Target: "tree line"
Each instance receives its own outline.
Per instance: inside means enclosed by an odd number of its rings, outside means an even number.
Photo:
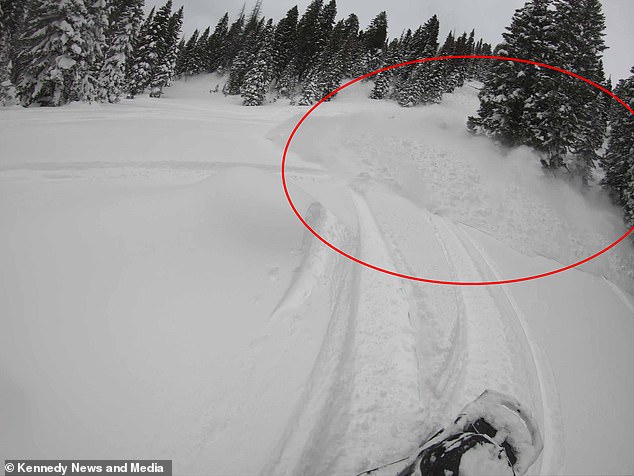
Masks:
[[[491,46],[475,39],[474,33],[456,36],[451,32],[440,49],[438,41],[439,23],[436,15],[423,25],[388,42],[388,25],[386,13],[380,11],[365,29],[361,29],[357,15],[353,14],[337,21],[337,1],[312,0],[301,16],[296,5],[277,23],[261,14],[261,1],[247,14],[244,9],[232,20],[227,12],[213,28],[194,32],[188,39],[180,38],[184,9],[173,12],[172,0],[143,17],[144,0],[0,0],[0,99],[8,103],[13,93],[24,107],[33,104],[57,106],[73,101],[101,101],[116,102],[124,95],[132,97],[145,91],[158,98],[175,77],[215,72],[226,76],[225,94],[242,96],[244,105],[262,105],[271,93],[290,98],[293,103],[304,105],[312,104],[342,83],[343,78],[356,77],[390,64],[438,54],[489,54]],[[466,79],[480,77],[482,73],[481,65],[464,64],[405,68],[397,73],[382,74],[372,95],[375,99],[394,98],[404,106],[438,101],[442,92],[450,91]]]
[[[229,75],[223,92],[230,95],[241,95],[244,104],[254,106],[263,104],[270,92],[290,98],[293,103],[311,105],[342,84],[343,78],[353,78],[392,64],[439,54],[490,54],[491,46],[475,39],[475,31],[455,38],[451,32],[441,49],[438,42],[439,22],[436,16],[413,31],[408,30],[388,43],[388,23],[386,12],[379,12],[365,30],[361,29],[357,15],[353,13],[337,22],[337,1],[313,0],[301,16],[295,6],[276,24],[260,15],[260,3],[247,15],[243,10],[231,24],[227,12],[215,27],[205,29],[202,33],[197,30],[187,40],[183,39],[179,46],[180,53],[176,68],[177,75],[188,75],[216,71]],[[423,66],[403,69],[396,74],[384,74],[371,96],[376,99],[393,98],[405,106],[438,101],[442,92],[450,91],[466,79],[482,76],[483,65],[467,64],[453,65],[448,63],[440,67]]]

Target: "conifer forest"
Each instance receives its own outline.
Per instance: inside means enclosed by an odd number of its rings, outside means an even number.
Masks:
[[[421,58],[456,55],[494,55],[520,58],[558,66],[612,90],[603,68],[605,18],[599,0],[530,0],[516,12],[500,43],[493,47],[471,32],[451,33],[442,42],[439,38],[439,18],[435,15],[423,24],[390,39],[386,12],[380,12],[364,29],[354,12],[339,20],[336,1],[314,0],[303,13],[293,6],[279,21],[262,16],[260,2],[231,19],[228,12],[215,25],[182,37],[183,8],[175,9],[172,0],[144,15],[144,0],[1,0],[0,7],[0,100],[4,105],[17,101],[23,105],[60,106],[73,101],[117,102],[145,92],[158,99],[175,78],[217,72],[226,78],[222,93],[240,96],[245,106],[259,106],[274,98],[287,97],[293,105],[311,105],[348,80],[387,66]],[[555,172],[565,170],[588,184],[596,166],[604,169],[602,184],[624,209],[626,222],[634,225],[634,117],[607,95],[579,81],[556,72],[526,64],[480,60],[453,60],[409,66],[374,75],[371,98],[392,100],[405,107],[440,102],[443,95],[470,80],[482,81],[479,115],[468,119],[468,127],[474,134],[484,134],[507,146],[528,145],[540,152],[543,166]],[[634,76],[617,84],[613,91],[627,103],[633,101]]]

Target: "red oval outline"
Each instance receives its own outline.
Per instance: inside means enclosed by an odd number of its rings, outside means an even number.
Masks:
[[[433,284],[460,286],[485,286],[509,284],[539,279],[561,273],[586,263],[605,253],[620,243],[634,232],[634,226],[617,240],[598,252],[584,259],[564,267],[540,274],[525,277],[495,281],[448,281],[423,278],[400,273],[373,265],[349,254],[333,245],[316,232],[303,218],[292,201],[287,185],[285,169],[288,151],[293,138],[302,124],[315,109],[342,90],[358,82],[382,72],[413,64],[454,59],[488,59],[530,64],[563,73],[585,82],[607,94],[626,108],[634,116],[634,110],[620,98],[604,87],[575,73],[553,66],[529,60],[510,57],[490,55],[456,55],[451,56],[436,57],[413,60],[393,65],[365,74],[346,83],[325,96],[308,110],[294,127],[286,143],[282,160],[281,175],[285,196],[295,214],[303,225],[319,240],[334,251],[360,265],[392,276],[408,280]]]

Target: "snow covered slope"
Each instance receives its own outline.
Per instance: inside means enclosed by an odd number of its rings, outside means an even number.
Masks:
[[[278,174],[282,147],[302,110],[279,102],[260,108],[241,108],[236,99],[209,93],[219,79],[213,76],[178,82],[161,101],[142,98],[117,105],[74,105],[61,109],[7,109],[0,114],[0,351],[0,458],[172,458],[176,474],[355,474],[413,453],[419,443],[487,387],[513,394],[538,417],[546,446],[531,474],[625,474],[632,473],[634,365],[633,249],[627,243],[580,269],[549,278],[510,286],[459,288],[404,281],[360,267],[326,248],[303,228],[286,203]],[[448,280],[488,280],[510,278],[551,270],[595,252],[624,233],[618,214],[598,192],[581,194],[574,186],[544,175],[527,148],[504,154],[486,140],[466,135],[464,120],[477,106],[477,90],[468,85],[439,105],[409,109],[365,99],[368,85],[356,85],[316,111],[297,134],[287,168],[292,196],[307,221],[326,238],[354,256],[403,273]]]

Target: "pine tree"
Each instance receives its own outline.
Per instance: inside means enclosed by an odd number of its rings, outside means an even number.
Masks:
[[[181,31],[183,18],[183,10],[182,6],[176,13],[171,14],[172,1],[168,0],[165,6],[156,13],[153,31],[154,39],[154,49],[153,56],[154,62],[151,74],[150,86],[151,90],[150,97],[160,97],[163,92],[163,88],[170,85],[175,72],[176,61],[178,53],[178,40]]]
[[[160,97],[162,90],[162,86],[168,79],[169,70],[167,68],[167,60],[166,56],[168,47],[168,38],[173,5],[172,0],[167,0],[166,4],[157,11],[150,28],[150,39],[149,70],[147,87],[150,88],[150,97]]]
[[[246,74],[253,64],[256,58],[259,47],[259,40],[264,29],[265,19],[260,17],[261,4],[258,2],[252,11],[246,24],[240,42],[241,46],[232,62],[229,78],[226,87],[226,94],[235,95],[239,94]]]
[[[340,86],[345,75],[356,76],[362,74],[357,69],[366,51],[359,30],[358,16],[351,14],[344,20],[338,21],[330,31],[326,38],[326,45],[319,53],[317,58],[307,74],[302,86],[301,97],[299,101],[299,105],[311,105]],[[329,4],[334,6],[334,1]],[[335,97],[331,96],[329,100]]]
[[[242,48],[244,41],[245,20],[244,7],[237,19],[232,23],[227,32],[224,42],[223,54],[219,67],[222,71],[228,70],[232,65],[236,57]]]
[[[430,62],[409,66],[406,76],[402,76],[396,86],[396,99],[401,106],[410,107],[420,103],[439,102],[444,87],[441,78],[441,69],[437,64]],[[434,57],[438,50],[439,21],[436,14],[413,34],[410,42],[405,46],[408,50],[407,55],[413,59]]]
[[[95,45],[90,43],[92,39],[88,33],[93,26],[89,11],[83,0],[36,0],[32,5],[20,39],[21,49],[18,58],[20,65],[16,89],[21,102],[25,107],[35,102],[47,106],[59,106],[77,98],[77,87],[80,83],[82,74],[86,69],[86,62],[91,59]]]
[[[209,27],[207,27],[200,36],[196,44],[196,48],[194,52],[194,58],[195,70],[194,74],[205,72],[207,72],[209,69],[208,55],[211,31]]]
[[[206,46],[202,53],[204,58],[203,63],[207,72],[213,72],[222,66],[228,46],[227,44],[229,17],[228,13],[225,13],[223,17],[219,21],[216,26],[213,33],[210,36]]]
[[[453,92],[457,87],[461,86],[460,72],[458,66],[458,61],[454,60],[448,60],[439,65],[441,72],[445,92]],[[454,32],[449,32],[444,42],[439,51],[439,56],[452,56],[456,54],[457,47]]]
[[[312,104],[340,86],[346,67],[347,58],[346,56],[347,52],[346,45],[356,37],[354,30],[349,28],[349,24],[342,20],[337,23],[333,29],[328,40],[328,44],[320,54],[315,66],[311,70],[305,82],[300,101],[300,105],[308,105]]]
[[[199,70],[199,57],[198,52],[199,44],[199,38],[200,34],[197,28],[186,43],[184,41],[179,49],[179,55],[177,61],[175,72],[178,76],[183,74],[188,75],[198,74]]]
[[[106,30],[108,27],[108,13],[105,0],[84,0],[86,5],[87,17],[87,22],[83,31],[82,36],[84,40],[84,45],[82,53],[82,60],[79,66],[79,75],[78,79],[73,86],[74,99],[92,102],[100,99],[101,88],[100,85],[100,76],[103,65],[106,47]]]
[[[385,12],[381,12],[374,18],[368,27],[361,36],[362,45],[364,52],[361,69],[359,75],[368,73],[380,68],[383,61],[383,57],[385,53],[387,33],[387,17]]]
[[[555,169],[563,167],[580,176],[584,184],[588,185],[595,162],[598,158],[597,151],[603,144],[607,121],[607,113],[605,99],[599,91],[571,77],[549,70],[542,69],[537,71],[533,68],[531,94],[526,101],[523,120],[526,132],[524,143],[543,153],[542,163],[548,168]],[[549,18],[542,22],[547,25],[546,35],[533,41],[544,50],[542,62],[557,65],[601,84],[606,83],[600,54],[606,49],[602,37],[605,23],[598,0],[554,0],[556,9],[543,13],[542,18]]]
[[[382,11],[372,20],[369,26],[365,31],[363,36],[365,47],[371,51],[378,51],[384,48],[387,37],[388,22],[386,12]]]
[[[10,63],[10,39],[4,19],[4,12],[2,3],[0,3],[0,106],[3,106],[9,103],[13,96],[10,91],[12,84],[10,80],[10,72],[11,68]]]
[[[305,79],[298,104],[301,106],[309,106],[317,102],[323,97],[322,93],[323,89],[323,82],[317,70],[313,70],[311,74]]]
[[[280,21],[275,29],[272,48],[273,64],[272,73],[275,79],[279,81],[283,73],[287,68],[291,62],[295,53],[297,46],[297,26],[299,14],[296,6],[287,12],[286,16]]]
[[[16,65],[16,59],[18,48],[18,43],[19,33],[25,21],[26,8],[24,0],[0,0],[0,105],[6,105],[13,104],[15,100],[14,72],[17,70]]]
[[[99,88],[97,99],[114,103],[119,101],[125,87],[126,62],[132,50],[132,40],[138,30],[143,17],[143,0],[108,0],[108,27],[105,34],[106,42],[103,62],[99,74]]]
[[[477,60],[469,59],[471,60],[460,60],[460,64],[463,66],[464,76],[465,80],[472,80],[474,77],[474,73],[475,63]],[[470,33],[465,46],[465,55],[473,55],[475,51],[475,30],[472,30]]]
[[[490,68],[491,62],[484,60],[476,60],[475,63],[474,77],[477,81],[484,82],[488,79],[488,73]],[[492,55],[492,48],[490,44],[486,43],[481,39],[476,45],[475,49],[474,54],[482,56],[488,56]]]
[[[334,25],[337,12],[336,0],[330,0],[321,10],[318,21],[319,27],[319,50],[322,51],[326,48],[333,30]]]
[[[269,22],[260,36],[259,41],[260,47],[255,59],[253,65],[246,74],[240,91],[244,106],[259,106],[264,104],[268,87],[272,74],[272,50],[273,28],[272,20]]]
[[[126,77],[127,89],[131,97],[143,92],[150,85],[152,66],[154,62],[153,49],[154,48],[152,31],[154,22],[155,12],[154,7],[141,26],[138,33],[133,40],[132,45],[132,51],[126,64]]]
[[[505,61],[496,61],[491,65],[489,77],[479,95],[480,105],[477,117],[469,117],[468,127],[472,132],[484,134],[491,137],[505,145],[513,146],[525,143],[531,139],[527,138],[526,121],[528,116],[537,117],[540,104],[527,102],[532,96],[538,70],[534,66]],[[552,0],[530,0],[514,14],[511,25],[503,35],[504,42],[496,48],[496,55],[522,58],[544,63],[548,63],[553,49],[551,32],[554,20],[549,9]],[[540,136],[540,132],[532,132],[534,137]],[[553,149],[552,154],[558,154],[557,150]]]
[[[394,74],[394,70],[389,70],[376,75],[375,85],[370,95],[370,99],[383,99],[389,97],[391,92],[391,85]],[[396,64],[400,63],[400,54],[399,41],[395,38],[390,44],[387,51],[383,65],[383,67],[387,67]]]
[[[555,0],[556,10],[556,34],[559,40],[558,47],[559,64],[564,68],[587,78],[599,84],[606,85],[606,80],[603,68],[602,54],[607,48],[604,41],[605,21],[600,0]],[[604,95],[599,90],[577,80],[569,80],[562,83],[566,88],[565,93],[570,111],[565,120],[574,122],[571,127],[572,131],[567,150],[571,155],[568,166],[582,178],[583,182],[587,185],[598,158],[597,151],[602,147],[606,133],[607,119],[607,110]]]
[[[351,14],[343,21],[344,37],[341,49],[342,55],[341,59],[343,67],[342,75],[354,78],[366,73],[367,72],[367,66],[363,64],[365,49],[363,38],[360,31],[358,18],[356,14]]]
[[[570,112],[567,90],[573,80],[569,77],[551,70],[521,65],[519,69],[518,77],[522,86],[522,99],[524,103],[524,110],[518,121],[523,131],[518,137],[518,143],[529,145],[541,153],[541,161],[544,167],[555,170],[564,166],[567,153],[570,146],[572,129],[566,117]],[[514,41],[515,52],[523,58],[533,59],[539,62],[554,65],[560,64],[562,58],[559,53],[560,39],[556,30],[557,17],[550,1],[535,2],[531,5],[527,5],[526,13],[520,20],[518,34],[514,37],[508,35],[509,42]]]
[[[298,81],[303,81],[309,71],[316,61],[319,51],[322,35],[320,27],[320,22],[321,12],[323,5],[323,0],[313,0],[308,6],[306,11],[298,22],[297,31],[297,47],[295,55],[295,69]]]
[[[626,108],[619,104],[611,110],[609,139],[605,156],[601,159],[600,164],[605,173],[602,184],[610,193],[616,203],[626,207],[626,220],[630,225],[634,225],[634,116]],[[634,108],[634,66],[631,70],[632,76],[625,80],[621,80],[613,92],[627,104]]]

